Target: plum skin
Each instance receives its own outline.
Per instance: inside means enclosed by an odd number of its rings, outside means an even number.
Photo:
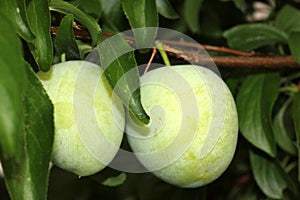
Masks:
[[[203,67],[188,65],[181,65],[177,66],[165,67],[153,70],[149,72],[141,78],[141,100],[146,112],[150,115],[151,123],[146,126],[150,129],[138,129],[126,127],[127,138],[132,149],[136,154],[141,163],[151,172],[156,176],[166,182],[179,187],[190,188],[199,187],[210,183],[217,179],[226,169],[232,160],[236,149],[238,134],[238,120],[235,102],[229,89],[220,77],[210,70]],[[199,120],[196,121],[194,137],[186,150],[179,155],[178,159],[173,160],[168,157],[172,154],[163,152],[165,148],[173,142],[177,136],[178,130],[183,123],[189,123],[194,116],[199,116]],[[181,118],[182,111],[180,103],[189,103],[189,99],[184,99],[184,95],[193,93],[197,104],[196,108],[191,107],[185,118]],[[180,83],[177,84],[173,74],[174,72],[184,79],[190,87],[190,91],[172,91],[176,87],[181,87]],[[204,155],[202,147],[212,138],[216,140],[207,150]],[[212,112],[213,105],[217,111],[223,109],[223,120],[214,120],[221,117]],[[206,137],[207,134],[211,134],[215,130],[219,131],[216,138]],[[155,106],[160,106],[163,110],[163,114],[158,111],[150,111]],[[150,159],[144,155],[155,152],[160,152]],[[167,81],[172,82],[174,87],[167,87],[162,83]],[[176,92],[181,94],[185,102],[179,102]],[[187,133],[190,131],[188,125],[182,132]],[[171,161],[168,165],[164,165],[168,159]],[[160,167],[156,167],[161,163],[165,163]],[[217,101],[223,98],[224,102]],[[215,93],[211,91],[222,91]],[[164,118],[164,123],[160,118]]]
[[[122,140],[125,123],[125,115],[123,107],[119,99],[114,95],[112,95],[112,90],[100,67],[92,63],[85,61],[69,61],[57,64],[51,67],[50,71],[46,72],[38,72],[38,76],[42,84],[50,98],[54,106],[54,119],[55,131],[52,158],[52,162],[59,167],[76,174],[80,176],[86,176],[94,174],[102,170],[115,156]],[[95,153],[90,151],[80,138],[79,125],[75,123],[74,106],[74,88],[79,74],[84,72],[84,76],[80,81],[80,89],[75,93],[84,99],[95,101],[93,107],[98,127],[100,131],[96,133],[100,139],[106,138],[116,148],[108,149],[95,142],[91,141],[89,145],[98,145],[97,147],[105,157],[105,163]],[[86,92],[89,88],[88,81],[99,79],[95,92],[91,95]],[[92,127],[92,122],[87,119],[82,123],[88,127]],[[79,112],[85,112],[86,108],[79,108]],[[100,74],[102,75],[99,81]]]

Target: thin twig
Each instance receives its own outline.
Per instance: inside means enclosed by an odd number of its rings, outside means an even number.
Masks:
[[[155,55],[156,55],[157,51],[156,48],[153,48],[153,50],[150,58],[144,71],[144,73],[145,75],[148,71],[153,60]]]
[[[249,57],[247,56],[252,56],[256,53],[252,52],[248,52],[240,51],[224,47],[223,47],[208,45],[201,44],[188,42],[184,41],[177,41],[165,40],[161,40],[159,41],[165,44],[174,45],[178,46],[191,47],[199,50],[203,50],[204,49],[208,51],[212,51],[228,53],[235,55],[242,56],[244,56]]]

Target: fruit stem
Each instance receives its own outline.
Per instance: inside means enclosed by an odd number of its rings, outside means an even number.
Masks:
[[[61,56],[61,62],[66,62],[66,53],[62,53]]]
[[[157,51],[156,48],[153,48],[152,54],[148,63],[147,64],[147,65],[144,71],[144,75],[148,72],[151,64],[153,60],[155,55],[156,55]]]
[[[171,65],[166,52],[163,47],[163,43],[161,42],[157,42],[155,46],[156,46],[156,47],[160,53],[166,66],[171,66]]]

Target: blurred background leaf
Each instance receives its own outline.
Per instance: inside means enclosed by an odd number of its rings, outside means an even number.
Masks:
[[[279,29],[287,33],[289,33],[293,31],[300,31],[300,20],[299,22],[300,16],[300,10],[296,9],[296,8],[289,5],[285,5],[278,13],[276,16],[274,25]]]
[[[103,29],[112,33],[119,33],[120,31],[127,30],[129,25],[128,26],[128,22],[122,9],[121,0],[109,0],[111,1],[104,0],[100,0],[103,9],[103,13],[102,17],[105,21],[106,23],[103,24]]]
[[[203,2],[203,0],[186,0],[184,4],[184,17],[187,24],[190,30],[195,33],[196,32],[200,32],[199,14],[201,9],[201,6]]]
[[[298,158],[299,157],[300,153],[300,93],[298,92],[299,93],[295,94],[293,101],[293,117],[295,128],[297,140]],[[300,159],[298,159],[298,179],[300,183]]]
[[[234,3],[237,8],[241,10],[244,10],[246,6],[246,1],[244,0],[233,0]]]
[[[279,93],[280,79],[279,74],[275,73],[268,74],[264,74],[250,75],[244,80],[242,85],[237,96],[237,107],[239,119],[239,127],[241,132],[246,139],[252,144],[258,148],[264,151],[273,157],[276,155],[276,146],[274,136],[271,125],[271,119],[272,109],[276,99]]]
[[[274,118],[273,123],[273,129],[275,138],[278,145],[280,147],[287,152],[293,155],[296,155],[297,153],[297,149],[294,143],[294,142],[290,136],[290,131],[286,126],[285,121],[286,123],[286,118],[288,118],[288,120],[292,120],[289,112],[289,108],[291,105],[292,100],[290,97],[290,99],[286,101]]]
[[[288,44],[289,42],[289,47],[294,58],[299,64],[300,62],[300,47],[299,49],[300,43],[300,31],[294,31],[289,34]]]
[[[174,9],[170,3],[169,0],[156,0],[156,5],[158,13],[165,17],[169,19],[175,19],[179,18],[179,16]]]
[[[265,194],[269,197],[275,199],[282,199],[283,195],[283,191],[287,188],[287,184],[285,179],[283,175],[284,174],[283,169],[281,169],[279,165],[274,161],[268,159],[262,155],[252,151],[250,151],[250,160],[255,180],[258,185]]]
[[[228,45],[232,48],[241,50],[246,51],[250,51],[266,45],[268,45],[276,43],[287,43],[288,37],[285,33],[281,31],[274,27],[270,26],[266,24],[242,24],[244,25],[239,25],[232,28],[224,32],[224,36],[227,40],[228,41]]]
[[[99,20],[101,16],[103,11],[101,3],[101,0],[87,0],[89,1],[83,0],[79,0],[79,4],[78,8],[82,10],[82,11],[90,16],[91,16],[97,21]]]

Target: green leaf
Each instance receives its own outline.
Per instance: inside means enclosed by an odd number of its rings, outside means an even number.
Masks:
[[[140,93],[139,85],[140,85],[138,68],[135,59],[133,50],[124,39],[121,35],[115,35],[105,40],[98,45],[98,51],[100,55],[101,66],[105,69],[105,74],[110,84],[123,103],[136,118],[145,124],[149,124],[149,117],[144,110],[141,104]]]
[[[234,3],[237,8],[243,11],[244,9],[245,11],[245,9],[247,5],[246,6],[246,1],[244,0],[233,0]]]
[[[283,169],[273,160],[271,160],[255,152],[251,151],[250,152],[250,161],[255,181],[263,192],[266,195],[271,198],[278,199],[282,199],[284,189],[286,189],[288,184],[287,183],[285,178]]]
[[[289,39],[288,41],[290,50],[291,50],[292,55],[297,62],[300,63],[300,47],[299,49],[300,43],[300,31],[296,31],[298,32],[291,32],[289,35]]]
[[[173,8],[169,1],[167,0],[156,0],[156,5],[158,13],[165,17],[169,19],[175,19],[179,18],[179,16]]]
[[[54,42],[56,50],[59,56],[65,53],[66,55],[66,60],[71,60],[80,59],[80,55],[73,31],[73,25],[74,19],[72,14],[68,14],[63,18],[57,31],[56,36]]]
[[[8,191],[12,200],[28,200],[26,199],[39,200],[46,199],[48,183],[49,165],[52,147],[53,133],[52,105],[38,80],[30,69],[25,64],[22,57],[22,45],[14,30],[14,27],[6,21],[5,16],[0,16],[0,26],[2,29],[0,37],[0,45],[2,50],[0,54],[0,91],[1,95],[0,104],[0,155]]]
[[[50,9],[64,14],[73,14],[73,15],[81,24],[87,28],[91,36],[92,40],[92,44],[93,46],[97,44],[100,41],[101,37],[101,29],[97,22],[94,19],[83,12],[82,11],[71,4],[67,2],[60,0],[51,0],[50,3]]]
[[[151,0],[141,0],[137,1],[133,0],[122,0],[122,6],[132,28],[154,27],[158,26],[158,15],[157,13],[155,1]]]
[[[124,20],[124,15],[121,4],[121,0],[108,0],[110,1],[104,0],[100,0],[103,10],[103,17],[105,20],[107,28],[110,32],[115,33],[119,33],[120,31],[121,30],[125,28],[126,29],[124,26],[125,23],[127,26],[125,19]]]
[[[36,62],[41,70],[45,71],[49,70],[52,63],[53,53],[53,48],[51,36],[50,31],[50,13],[48,4],[48,0],[30,0],[27,5],[28,21],[31,29],[35,36],[36,36],[32,43],[29,44],[30,50],[34,57]]]
[[[273,157],[276,155],[276,146],[271,124],[271,115],[273,106],[276,99],[279,93],[280,79],[279,75],[276,73],[272,73],[268,74],[249,75],[243,83],[237,96],[237,107],[239,119],[239,124],[240,130],[243,136],[252,144],[258,148],[264,151]]]
[[[284,103],[284,104],[274,118],[273,123],[273,127],[274,135],[276,139],[276,141],[281,148],[287,152],[293,155],[297,154],[296,146],[293,143],[288,133],[288,131],[285,126],[285,118],[287,114],[288,109],[286,109],[290,106],[291,102],[291,98]]]
[[[99,20],[102,13],[102,7],[100,1],[101,0],[79,0],[79,4],[80,3],[78,8],[82,10],[85,13],[91,16],[97,21]]]
[[[190,30],[195,33],[198,32],[200,32],[200,28],[199,15],[203,1],[204,0],[185,0],[183,10],[184,14],[184,18]]]
[[[300,93],[298,92],[299,93],[295,94],[293,101],[293,120],[295,128],[297,141],[298,157],[300,154]],[[300,159],[298,159],[298,179],[300,182]]]
[[[247,200],[256,200],[260,199],[261,194],[257,192],[257,186],[251,181],[247,182],[243,182],[242,184],[238,184],[233,187],[229,193],[229,194],[226,199],[232,200],[230,199],[242,200],[246,199]]]
[[[49,98],[38,79],[29,66],[27,68],[28,86],[26,90],[26,94],[24,98],[24,128],[25,150],[26,156],[24,166],[26,163],[26,171],[23,175],[23,184],[17,180],[13,180],[18,187],[23,187],[26,189],[23,195],[24,199],[34,199],[38,200],[47,199],[48,179],[49,175],[52,147],[54,135],[53,108],[52,104]]]
[[[278,13],[275,20],[274,25],[279,29],[287,33],[289,33],[293,31],[300,31],[300,10],[297,9],[289,5],[285,5]]]
[[[17,33],[25,40],[29,42],[33,40],[34,36],[30,29],[29,25],[27,21],[27,15],[25,5],[25,0],[2,0],[0,4],[0,13],[2,13],[6,15],[14,24],[16,28]]]
[[[124,173],[120,173],[119,175],[114,177],[110,177],[103,181],[102,184],[106,186],[115,187],[120,185],[123,184],[126,179],[126,174]]]
[[[232,94],[235,94],[238,87],[241,82],[241,79],[237,77],[233,77],[226,79],[226,84],[230,90]]]
[[[134,32],[136,43],[137,48],[147,47],[149,48],[153,46],[152,44],[154,40],[155,34],[156,36],[156,31],[153,32],[154,29],[136,29],[138,28],[157,27],[158,25],[158,13],[156,9],[156,5],[154,0],[138,0],[140,1],[132,0],[122,0],[122,6],[125,13],[129,21],[131,28],[135,29]]]
[[[21,42],[16,33],[14,25],[0,12],[0,25],[1,29],[0,40],[0,101],[0,149],[2,163],[5,173],[7,162],[14,162],[19,163],[22,159],[22,154],[23,150],[21,145],[18,143],[22,142],[22,136],[21,132],[23,124],[22,97],[25,90],[26,77],[25,74],[22,57],[23,58]]]
[[[288,37],[285,33],[278,29],[269,25],[265,24],[241,24],[243,25],[238,25],[230,29],[225,31],[223,34],[226,39],[227,39],[228,45],[232,48],[247,51],[253,50],[263,46],[272,44],[277,43],[287,43]]]
[[[11,199],[16,200],[25,200],[29,199],[36,200],[46,200],[47,198],[48,181],[49,173],[49,165],[51,157],[53,137],[54,128],[53,125],[53,108],[51,102],[39,81],[28,65],[26,70],[27,79],[26,92],[23,98],[23,111],[22,130],[19,130],[20,140],[15,140],[15,145],[19,146],[22,149],[21,158],[16,156],[12,157],[8,160],[3,159],[2,162],[7,186]],[[24,66],[26,65],[22,62]]]

